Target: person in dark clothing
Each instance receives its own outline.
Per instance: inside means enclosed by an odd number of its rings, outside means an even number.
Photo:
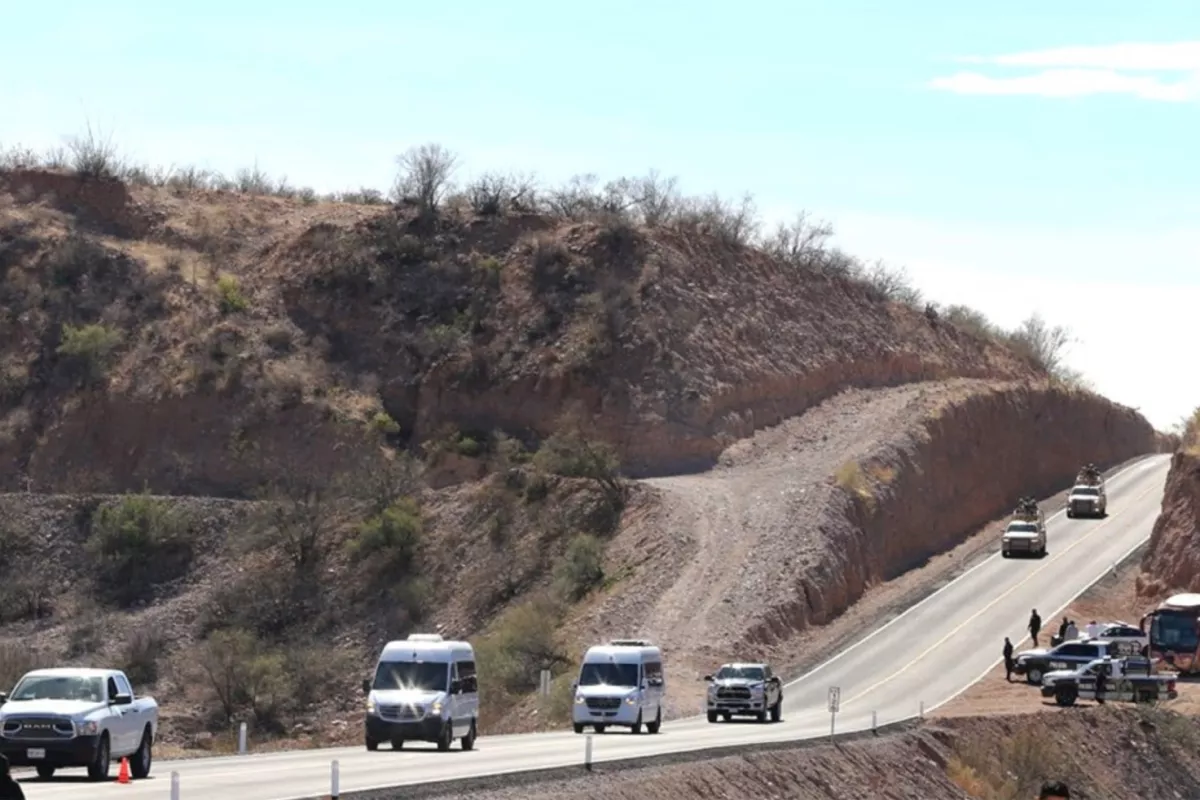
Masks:
[[[1059,627],[1057,641],[1052,640],[1051,644],[1052,646],[1065,642],[1069,624],[1068,618],[1064,615]]]
[[[0,800],[25,800],[25,796],[21,787],[11,776],[9,772],[9,764],[8,760],[4,755],[0,754]]]
[[[1014,667],[1013,650],[1013,646],[1008,637],[1005,637],[1003,651],[1004,662],[1006,674],[1006,680],[1011,683],[1011,677]]]
[[[1065,783],[1057,781],[1050,781],[1043,784],[1038,796],[1038,800],[1070,800],[1070,792],[1068,787]]]
[[[1107,675],[1109,668],[1109,664],[1104,663],[1098,666],[1095,682],[1095,696],[1097,704],[1104,704],[1104,694],[1106,690],[1107,679]]]
[[[1028,629],[1031,635],[1033,646],[1038,648],[1038,635],[1041,629],[1042,623],[1041,619],[1036,610],[1037,609],[1033,609],[1031,615],[1028,627]]]

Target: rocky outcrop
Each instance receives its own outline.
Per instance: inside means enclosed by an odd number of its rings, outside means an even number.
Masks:
[[[1139,594],[1150,599],[1158,599],[1170,593],[1200,590],[1200,453],[1193,449],[1181,449],[1174,454],[1167,478],[1161,512],[1153,528],[1148,546],[1141,565],[1142,573],[1138,582]]]

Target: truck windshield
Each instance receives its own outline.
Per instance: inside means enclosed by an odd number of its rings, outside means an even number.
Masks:
[[[1073,493],[1077,495],[1086,496],[1099,496],[1099,489],[1092,487],[1077,487]]]
[[[1185,653],[1194,652],[1200,643],[1200,637],[1197,632],[1197,619],[1195,613],[1164,611],[1159,611],[1153,616],[1150,627],[1150,646],[1157,649]]]
[[[1009,525],[1008,532],[1027,533],[1036,533],[1038,529],[1035,523],[1027,522],[1015,522]]]
[[[373,684],[374,690],[385,690],[447,691],[448,686],[448,664],[444,662],[381,662],[377,668]]]
[[[638,685],[638,665],[627,663],[599,662],[595,663],[585,663],[582,668],[579,682],[579,686],[594,686],[603,685],[623,687],[634,687]]]
[[[764,680],[764,671],[761,667],[751,666],[745,667],[723,666],[714,677],[718,680],[735,679],[742,679],[760,681]]]
[[[50,700],[75,700],[99,703],[104,702],[104,690],[103,679],[98,677],[31,676],[23,678],[14,689],[9,699],[11,701]]]

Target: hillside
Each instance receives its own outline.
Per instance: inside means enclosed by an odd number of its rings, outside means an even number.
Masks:
[[[1149,544],[1141,565],[1142,573],[1138,580],[1138,591],[1148,605],[1176,592],[1200,591],[1200,463],[1200,408],[1186,422],[1168,474],[1161,513],[1154,526]]]
[[[786,672],[817,654],[816,629],[832,643],[847,609],[962,541],[1024,493],[1055,493],[1085,460],[1110,465],[1156,448],[1156,433],[1142,417],[1063,379],[1055,331],[1034,318],[1017,332],[1000,332],[969,309],[927,306],[896,271],[864,265],[826,246],[827,231],[802,223],[757,241],[745,208],[673,196],[653,177],[594,190],[581,183],[537,194],[523,183],[490,177],[453,196],[419,169],[403,175],[395,205],[365,193],[325,200],[244,175],[237,186],[186,172],[162,179],[89,161],[72,170],[10,158],[0,180],[0,487],[13,493],[0,497],[0,683],[36,662],[119,662],[166,701],[166,741],[187,748],[222,748],[233,720],[251,720],[257,737],[307,743],[357,740],[361,700],[354,687],[381,642],[420,626],[475,639],[484,677],[485,733],[560,725],[569,673],[581,647],[599,638],[646,632],[668,648],[674,717],[696,707],[687,685],[713,661],[750,649],[770,654]],[[542,665],[556,675],[551,698],[531,697]],[[408,156],[428,168],[431,150]]]

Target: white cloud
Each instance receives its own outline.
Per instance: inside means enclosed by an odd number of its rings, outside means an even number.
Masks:
[[[992,64],[1004,67],[1043,68],[1039,73],[1012,77],[996,77],[977,72],[964,72],[934,79],[931,88],[962,94],[983,95],[1028,95],[1048,97],[1078,97],[1102,94],[1124,94],[1158,102],[1184,102],[1200,98],[1200,42],[1177,42],[1173,43],[1125,43],[1094,47],[1076,46],[1024,52],[993,57],[972,57],[961,60],[968,63]],[[1173,75],[1130,75],[1138,71],[1164,73]]]

